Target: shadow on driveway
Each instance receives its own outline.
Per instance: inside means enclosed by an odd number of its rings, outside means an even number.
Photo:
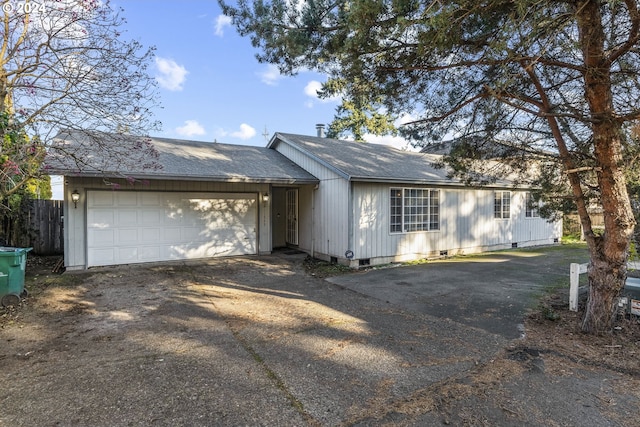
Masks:
[[[527,305],[522,297],[557,282],[578,251],[563,253],[558,247],[537,251],[508,252],[417,266],[358,273],[330,279],[341,287],[309,275],[303,270],[303,257],[283,255],[219,259],[197,262],[96,269],[71,283],[46,286],[46,277],[29,279],[41,288],[9,322],[0,323],[0,426],[63,425],[76,426],[361,426],[392,425],[415,426],[451,424],[458,425],[618,425],[615,420],[627,418],[620,406],[638,408],[634,396],[621,397],[618,374],[606,371],[586,372],[583,366],[573,365],[547,373],[542,356],[536,355],[531,367],[526,352],[518,352],[518,358],[501,357]],[[501,298],[514,306],[502,334],[493,333],[504,314],[490,309],[491,302],[503,304]],[[454,407],[460,396],[473,407]],[[601,402],[618,399],[614,412]],[[579,396],[580,402],[565,403],[566,396]],[[481,313],[481,323],[472,313]]]
[[[453,320],[460,323],[511,339],[520,337],[524,333],[523,321],[528,309],[535,307],[538,298],[548,289],[568,282],[569,264],[573,262],[585,262],[589,260],[586,250],[576,250],[572,247],[555,246],[507,251],[503,251],[431,262],[399,268],[374,269],[360,273],[327,279],[332,283],[374,298],[391,303],[409,311]]]

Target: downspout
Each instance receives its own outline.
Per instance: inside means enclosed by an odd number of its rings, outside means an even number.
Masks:
[[[312,207],[311,205],[312,211],[312,217],[311,240],[311,252],[310,254],[312,258],[315,258],[315,227],[316,223],[315,210],[315,200],[317,195],[316,191],[318,190],[320,184],[316,184],[313,188],[312,193],[312,201],[311,199]]]
[[[353,181],[349,178],[348,197],[348,238],[347,247],[345,251],[349,250],[353,251],[354,235],[353,236],[354,227],[353,220],[354,222],[353,199]],[[349,267],[351,263],[351,259],[348,259]]]

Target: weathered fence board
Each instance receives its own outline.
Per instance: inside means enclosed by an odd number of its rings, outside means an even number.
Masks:
[[[30,208],[28,221],[29,227],[34,233],[30,233],[32,236],[29,246],[33,247],[33,253],[43,255],[63,254],[63,231],[62,227],[63,219],[63,202],[59,200],[32,200]]]

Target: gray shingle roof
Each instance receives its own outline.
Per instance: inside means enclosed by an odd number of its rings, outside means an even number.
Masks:
[[[292,145],[311,156],[347,179],[354,181],[365,181],[448,184],[460,184],[459,180],[455,181],[447,177],[447,169],[435,168],[434,163],[439,160],[441,156],[425,153],[421,153],[399,150],[389,146],[377,144],[370,144],[326,138],[280,133],[276,133],[269,146],[274,148],[279,139]]]
[[[172,139],[160,138],[145,138],[108,134],[89,134],[73,131],[59,133],[53,146],[57,147],[47,159],[47,166],[50,174],[81,176],[131,176],[136,178],[239,182],[263,182],[287,184],[300,183],[318,183],[316,178],[276,151],[268,148]],[[153,151],[140,149],[140,141],[149,143],[157,154],[157,159],[152,156]]]

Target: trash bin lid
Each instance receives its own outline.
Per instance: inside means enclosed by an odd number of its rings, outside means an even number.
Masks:
[[[8,247],[4,247],[0,246],[0,252],[22,252],[20,251],[28,252],[32,250],[34,248],[28,248]]]

